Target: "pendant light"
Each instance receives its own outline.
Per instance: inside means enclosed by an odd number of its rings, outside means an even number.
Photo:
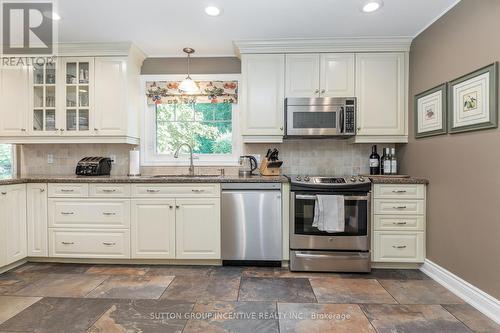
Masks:
[[[182,50],[187,54],[187,77],[183,80],[179,86],[179,90],[183,93],[190,94],[195,94],[199,92],[199,88],[195,82],[191,79],[190,74],[190,55],[194,53],[195,51],[194,49],[187,47]]]

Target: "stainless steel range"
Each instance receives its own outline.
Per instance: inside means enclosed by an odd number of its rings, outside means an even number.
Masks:
[[[367,272],[371,271],[370,254],[370,209],[371,183],[369,179],[364,177],[320,177],[298,176],[291,176],[290,235],[290,270],[295,271],[362,272]],[[343,212],[344,222],[339,221],[341,232],[329,232],[315,225],[318,213],[318,198],[325,196],[336,196],[334,200],[340,200],[340,208]],[[328,214],[324,216],[332,216]]]

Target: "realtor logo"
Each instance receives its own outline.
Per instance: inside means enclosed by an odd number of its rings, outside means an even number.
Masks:
[[[5,55],[49,55],[53,54],[53,44],[54,40],[53,31],[53,21],[51,16],[53,12],[53,2],[2,2],[2,34],[3,46],[2,53]]]

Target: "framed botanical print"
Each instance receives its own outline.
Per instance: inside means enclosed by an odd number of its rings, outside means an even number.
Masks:
[[[437,135],[446,134],[447,132],[447,121],[446,117],[447,109],[447,84],[445,83],[421,93],[415,96],[414,105],[414,115],[415,137],[419,138]]]
[[[454,80],[449,83],[448,94],[449,132],[454,133],[493,128],[498,127],[497,92],[497,71],[498,63],[494,63],[490,65]]]

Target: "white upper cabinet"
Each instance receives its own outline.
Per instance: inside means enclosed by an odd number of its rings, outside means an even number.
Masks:
[[[66,58],[62,60],[63,76],[63,95],[64,97],[62,117],[62,123],[60,127],[61,131],[68,135],[89,135],[91,124],[94,120],[93,118],[94,96],[94,58]]]
[[[264,55],[258,54],[242,55],[242,59],[241,120],[242,134],[245,142],[280,142],[284,133],[284,110],[285,56],[282,54],[270,54]]]
[[[94,111],[94,129],[96,135],[122,135],[126,134],[128,101],[127,96],[127,67],[126,58],[103,57],[95,59],[95,95],[96,99]]]
[[[286,97],[354,97],[355,75],[355,57],[353,53],[332,53],[318,54],[312,53],[310,54],[290,54],[286,55],[286,70],[285,74],[286,80]]]
[[[358,106],[357,111],[357,141],[367,136],[370,142],[377,142],[377,136],[386,136],[388,142],[405,142],[407,134],[407,66],[405,53],[361,53],[356,55],[356,94]]]
[[[355,55],[351,53],[329,53],[320,55],[320,97],[351,97],[355,96]]]
[[[29,72],[28,67],[22,66],[3,66],[0,70],[0,136],[25,136],[27,133],[28,122],[27,117],[29,105],[29,92],[28,88]]]
[[[286,97],[319,97],[320,91],[320,56],[317,54],[286,54],[286,68],[285,75]]]
[[[118,44],[100,45],[84,44],[65,46],[61,43],[59,50],[63,55],[55,62],[27,68],[19,67],[5,67],[0,70],[0,135],[5,143],[120,143],[139,144],[139,114],[141,110],[142,92],[140,85],[140,71],[145,55],[131,44],[117,43]]]

